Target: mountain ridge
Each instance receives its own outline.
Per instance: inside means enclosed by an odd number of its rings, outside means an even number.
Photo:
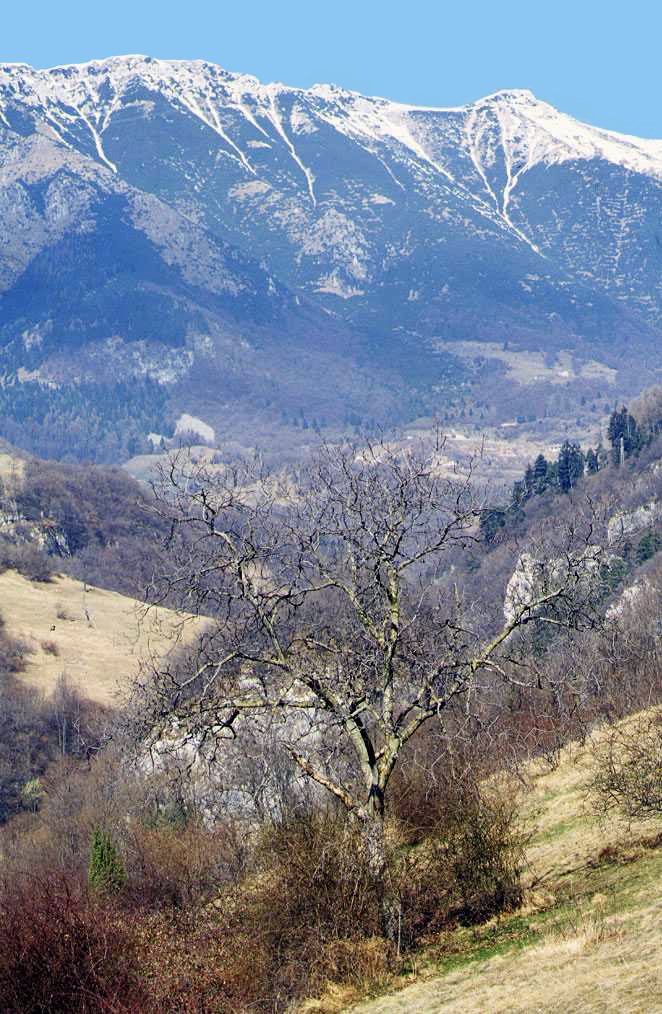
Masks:
[[[448,348],[455,342],[506,342],[509,348],[561,351],[622,370],[624,346],[652,380],[662,365],[662,231],[658,228],[662,189],[662,141],[638,139],[582,124],[522,89],[504,89],[462,107],[420,107],[321,84],[304,90],[225,70],[207,61],[164,61],[128,55],[38,71],[26,65],[0,65],[0,205],[8,237],[0,256],[0,349],[11,347],[11,364],[33,368],[35,353],[22,362],[20,348],[48,334],[51,345],[82,347],[92,340],[154,341],[188,348],[189,368],[201,349],[223,338],[213,355],[221,373],[247,348],[252,360],[241,367],[240,385],[250,398],[251,385],[277,385],[267,400],[276,407],[301,355],[323,351],[334,360],[334,382],[360,362],[376,383],[373,418],[390,387],[423,392],[427,411],[449,371],[458,375]],[[302,376],[289,389],[287,410],[312,415],[314,399]],[[335,395],[334,417],[346,417],[363,399],[350,383]],[[77,249],[83,248],[83,276],[77,280]],[[75,295],[67,308],[57,294],[70,289]],[[260,306],[241,296],[259,290]]]

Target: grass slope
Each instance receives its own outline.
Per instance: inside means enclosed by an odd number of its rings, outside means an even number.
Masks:
[[[353,1007],[355,1014],[519,1014],[594,1014],[662,1014],[662,821],[627,825],[616,817],[602,823],[590,810],[584,787],[591,769],[591,748],[572,745],[563,752],[559,766],[553,772],[539,764],[531,773],[534,787],[522,818],[533,833],[528,851],[527,896],[523,909],[477,928],[453,930],[411,961],[409,973],[383,987],[400,990]],[[305,1005],[307,1012],[349,1010],[351,997],[333,994]]]
[[[0,611],[10,635],[24,642],[28,650],[25,669],[20,678],[26,683],[44,692],[50,692],[63,671],[86,697],[103,704],[112,704],[130,676],[137,672],[142,658],[160,659],[172,646],[175,635],[179,633],[185,639],[192,637],[199,624],[167,610],[154,608],[146,614],[139,601],[59,575],[49,583],[33,583],[12,570],[0,574]]]

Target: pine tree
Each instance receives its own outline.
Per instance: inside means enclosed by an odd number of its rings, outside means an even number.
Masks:
[[[612,448],[612,459],[615,464],[620,464],[625,457],[627,457],[640,447],[640,437],[635,419],[628,411],[625,405],[619,411],[615,409],[610,418],[607,435]]]
[[[528,500],[533,494],[535,486],[535,479],[534,470],[531,464],[529,463],[525,471],[524,480],[524,485],[526,493],[525,498]]]
[[[600,467],[598,456],[596,452],[590,447],[586,455],[586,469],[589,474],[594,474],[598,472]]]
[[[571,446],[569,442],[565,441],[560,450],[558,460],[558,484],[563,493],[568,493],[572,486],[571,457]]]
[[[484,542],[489,545],[493,543],[499,530],[504,527],[505,523],[504,510],[493,509],[481,512],[479,524],[481,534]]]
[[[570,465],[572,486],[576,485],[578,480],[583,477],[585,468],[585,457],[578,442],[571,445],[571,452]]]
[[[512,495],[512,500],[515,505],[519,505],[526,501],[527,497],[527,488],[524,480],[516,480],[513,486]]]
[[[535,483],[535,491],[540,494],[547,488],[548,482],[548,478],[549,464],[542,453],[536,457],[533,467],[533,472]]]
[[[638,544],[635,556],[637,564],[641,564],[654,556],[657,550],[658,546],[657,540],[655,536],[652,532],[647,532],[641,539]]]
[[[109,834],[101,828],[96,828],[93,833],[88,874],[88,882],[91,888],[97,891],[105,893],[117,893],[126,882],[126,872],[120,855]]]
[[[579,445],[566,440],[560,449],[558,461],[558,485],[563,492],[568,493],[581,477],[584,471],[584,456]]]

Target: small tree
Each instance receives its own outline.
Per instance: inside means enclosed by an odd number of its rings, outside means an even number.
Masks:
[[[560,488],[563,492],[568,493],[581,477],[584,471],[584,456],[578,444],[566,440],[560,449],[558,461],[558,483]]]
[[[629,412],[625,405],[619,410],[615,410],[610,417],[608,428],[608,438],[612,448],[612,459],[615,464],[622,464],[623,460],[640,447],[640,438],[636,420]]]
[[[96,891],[106,893],[117,893],[126,883],[126,872],[120,855],[109,833],[100,828],[96,828],[93,833],[88,874],[88,884]]]
[[[541,453],[536,458],[533,467],[533,479],[535,492],[539,494],[543,492],[547,488],[548,482],[548,470],[549,466],[545,456]]]
[[[241,734],[246,715],[270,716],[284,747],[303,774],[336,799],[357,823],[378,898],[383,933],[392,940],[397,933],[398,901],[388,877],[384,824],[388,785],[406,743],[453,702],[476,691],[482,678],[508,679],[514,662],[513,641],[526,623],[574,626],[590,619],[597,547],[589,545],[590,534],[555,526],[554,565],[549,569],[539,560],[511,595],[505,622],[474,625],[458,588],[442,580],[449,557],[481,539],[479,521],[485,509],[469,474],[442,475],[434,454],[370,443],[360,446],[325,447],[298,475],[276,476],[253,463],[215,472],[176,458],[155,489],[155,510],[170,522],[170,571],[164,575],[163,597],[177,596],[184,610],[214,617],[184,673],[165,665],[135,686],[135,708],[151,741],[201,746]]]
[[[598,472],[600,468],[599,458],[596,452],[591,448],[589,448],[586,455],[586,467],[589,474],[594,474]]]
[[[608,729],[596,749],[596,766],[589,788],[597,810],[604,815],[616,810],[630,819],[652,819],[662,814],[662,712],[658,709],[651,712],[646,712]]]

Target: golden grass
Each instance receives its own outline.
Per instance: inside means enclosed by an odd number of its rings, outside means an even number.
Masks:
[[[591,811],[584,790],[592,764],[592,749],[574,744],[564,750],[558,767],[551,772],[541,764],[533,765],[530,772],[533,785],[522,820],[534,832],[528,852],[527,899],[520,912],[500,918],[481,928],[455,930],[434,949],[417,957],[409,979],[393,980],[400,991],[354,1006],[356,992],[336,990],[304,1007],[312,1013],[353,1010],[358,1014],[555,1014],[662,1014],[662,820],[636,825],[614,818],[602,824]]]
[[[11,478],[20,479],[24,473],[25,463],[23,460],[8,453],[0,452],[0,478],[5,480]]]
[[[172,646],[174,636],[180,632],[184,640],[192,638],[201,621],[187,620],[165,609],[152,609],[147,614],[136,600],[61,576],[48,583],[33,583],[12,570],[0,574],[0,611],[9,634],[24,641],[30,651],[20,680],[47,693],[51,691],[62,673],[90,699],[106,705],[116,702],[121,689],[138,670],[141,659],[159,660]]]
[[[531,350],[506,350],[501,344],[494,342],[457,341],[455,342],[439,342],[438,346],[442,349],[465,359],[472,360],[477,357],[500,360],[506,365],[509,378],[521,384],[530,384],[543,381],[554,384],[563,384],[575,379],[598,379],[610,384],[615,382],[617,371],[600,362],[592,360],[585,362],[576,371],[571,351],[559,351],[553,365],[546,365],[546,358],[543,352]]]
[[[602,924],[590,923],[573,934],[559,933],[516,954],[507,953],[461,968],[442,977],[416,984],[398,993],[355,1009],[366,1014],[392,1014],[396,1012],[466,1014],[532,1014],[536,1012],[574,1014],[609,1012],[616,1014],[653,1014],[662,1010],[662,974],[660,970],[662,903],[648,892],[641,900],[638,910],[623,917],[607,917]]]

